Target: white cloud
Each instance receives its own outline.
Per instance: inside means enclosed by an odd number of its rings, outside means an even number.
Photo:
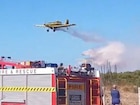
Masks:
[[[108,42],[104,39],[101,37],[99,37],[99,35],[87,32],[83,32],[72,29],[67,30],[63,29],[59,29],[62,31],[66,32],[75,37],[79,38],[84,41],[86,42],[101,43],[107,43],[107,44],[101,47],[92,49],[89,49],[83,52],[82,55],[87,56],[86,61],[94,64],[95,66],[95,64],[99,66],[104,65],[109,61],[111,65],[117,65],[117,66],[119,70],[117,71],[122,71],[133,70],[140,69],[140,55],[139,57],[140,51],[140,47],[133,46],[127,45],[126,45],[123,43],[118,41]],[[80,61],[80,63],[82,62],[84,61]]]
[[[107,43],[109,44],[105,46],[100,48],[94,49],[90,49],[86,51],[83,52],[83,55],[91,57],[96,64],[101,65],[105,64],[106,61],[111,61],[112,64],[116,64],[116,63],[120,62],[121,58],[121,53],[122,55],[125,50],[125,48],[123,44],[119,42],[109,42],[111,43]]]
[[[94,49],[90,49],[86,51],[85,50],[82,54],[87,57],[88,57],[87,61],[88,60],[94,64],[101,66],[101,65],[105,65],[107,62],[108,60],[111,64],[112,65],[117,65],[119,70],[117,71],[122,71],[133,70],[140,69],[140,63],[139,65],[140,59],[140,55],[139,57],[140,52],[140,48],[138,47],[127,46],[125,45],[121,42],[109,42],[108,44],[102,47]]]

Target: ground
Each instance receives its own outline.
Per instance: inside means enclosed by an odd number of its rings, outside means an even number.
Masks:
[[[121,88],[119,88],[121,96],[121,99],[122,105],[138,105],[138,93],[134,91],[134,88],[130,87],[129,88],[123,87]],[[110,88],[106,87],[108,88],[105,88],[105,99],[106,105],[112,105],[109,103],[111,103]]]

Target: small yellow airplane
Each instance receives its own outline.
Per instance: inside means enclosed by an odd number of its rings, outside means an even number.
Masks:
[[[60,21],[50,22],[46,24],[46,23],[42,25],[36,25],[34,26],[41,27],[47,27],[53,30],[53,32],[57,31],[55,30],[63,27],[66,27],[68,30],[68,27],[76,25],[77,24],[69,24],[69,21],[68,18],[64,24]],[[49,29],[47,29],[47,32],[49,32]]]

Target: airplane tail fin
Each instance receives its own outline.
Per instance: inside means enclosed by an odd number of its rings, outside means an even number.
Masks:
[[[69,20],[67,19],[65,24],[69,24]]]

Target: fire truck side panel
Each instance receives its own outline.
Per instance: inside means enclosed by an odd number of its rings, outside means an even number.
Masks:
[[[5,76],[1,76],[2,81],[1,82],[1,87],[16,87],[14,88],[18,87],[22,87],[26,86],[26,76],[24,75],[19,75],[9,76],[11,75],[7,76],[9,75],[3,75]],[[1,91],[1,95],[2,93],[1,98],[2,99],[7,100],[8,101],[12,99],[15,99],[15,101],[18,100],[22,100],[22,101],[26,100],[26,93],[25,92],[11,91]]]
[[[85,98],[86,95],[85,88],[85,83],[83,82],[68,82],[68,88],[67,92],[68,98],[68,104],[71,105],[86,105],[86,101],[85,103],[86,100],[86,96]]]
[[[27,105],[40,105],[38,104],[45,105],[52,105],[52,87],[52,74],[46,74],[38,75],[34,74],[36,75],[6,75],[0,76],[1,80],[1,87],[4,87],[9,88],[12,87],[12,91],[5,91],[5,88],[4,89],[4,90],[0,91],[1,95],[0,94],[1,102],[9,102],[25,103]],[[25,90],[25,86],[26,87],[30,88],[28,92]],[[17,89],[19,91],[13,90],[13,89],[13,88]],[[50,89],[43,89],[48,87]],[[19,88],[21,88],[20,92],[19,89]],[[39,89],[41,88],[42,88],[40,91]],[[22,89],[23,87],[23,91]],[[40,88],[38,89],[36,88]]]
[[[101,105],[102,100],[101,99],[100,85],[100,81],[99,78],[93,77],[77,77],[65,76],[63,77],[59,76],[57,80],[58,82],[59,80],[58,85],[58,90],[62,90],[63,88],[63,91],[57,91],[62,94],[61,95],[61,96],[58,96],[59,98],[58,102],[60,103],[57,105],[62,105],[60,104],[65,103],[69,105]],[[62,100],[62,96],[65,97],[66,97],[66,101]]]
[[[28,100],[27,104],[30,105],[40,105],[38,104],[45,105],[52,105],[52,99],[51,95],[52,97],[52,92],[50,91],[51,92],[47,91],[49,92],[28,92]],[[35,75],[29,75],[28,79],[28,83],[29,85],[27,86],[32,87],[52,87],[52,78],[51,80],[52,76],[53,75],[39,75],[33,76]]]

